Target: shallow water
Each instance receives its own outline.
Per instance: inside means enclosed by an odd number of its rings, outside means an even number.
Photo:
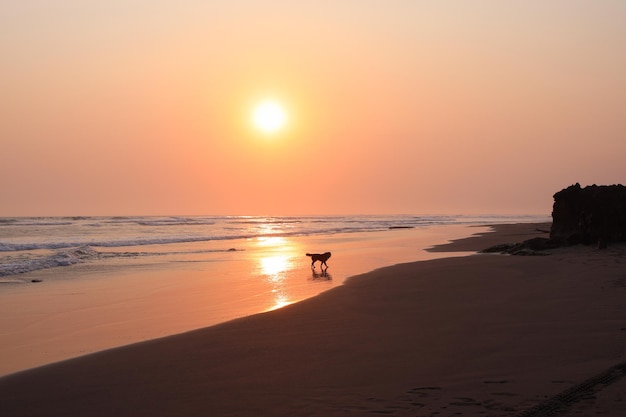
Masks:
[[[423,250],[433,245],[486,230],[464,225],[453,225],[354,233],[344,233],[301,236],[262,236],[232,241],[237,251],[213,251],[221,242],[215,241],[146,246],[145,250],[161,253],[166,249],[167,255],[148,257],[114,257],[57,268],[42,269],[21,275],[20,284],[3,284],[0,293],[0,337],[3,342],[0,348],[0,375],[118,346],[179,333],[278,308],[318,294],[343,283],[346,278],[392,264],[450,256],[462,256],[468,253],[431,253]],[[319,266],[311,270],[310,260],[304,253],[332,251],[328,269],[323,273]]]

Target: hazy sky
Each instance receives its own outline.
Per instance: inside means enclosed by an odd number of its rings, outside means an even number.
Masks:
[[[578,181],[581,185],[626,183],[626,2],[622,0],[465,1],[373,0],[294,1],[28,0],[0,2],[0,216],[39,215],[255,214],[266,215],[412,213],[550,213],[553,193]],[[251,124],[254,106],[268,97],[282,104],[289,117],[285,128],[275,134],[262,133]]]

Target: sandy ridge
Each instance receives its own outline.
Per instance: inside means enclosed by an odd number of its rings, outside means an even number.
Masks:
[[[588,379],[545,401],[518,415],[518,417],[537,417],[552,416],[564,413],[570,406],[586,397],[590,397],[597,393],[601,390],[618,381],[626,375],[626,361],[613,366],[603,372]]]

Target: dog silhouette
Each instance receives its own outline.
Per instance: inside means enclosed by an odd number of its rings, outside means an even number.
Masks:
[[[315,268],[315,262],[319,261],[320,263],[320,267],[326,266],[327,269],[329,267],[328,266],[326,262],[331,256],[331,252],[326,252],[322,254],[316,254],[306,253],[306,256],[308,256],[312,258],[311,268]]]

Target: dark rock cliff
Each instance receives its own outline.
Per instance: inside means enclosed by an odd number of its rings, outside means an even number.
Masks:
[[[550,240],[559,244],[597,244],[601,249],[611,242],[626,241],[626,188],[622,185],[599,186],[595,185],[582,188],[578,183],[554,194],[554,202],[552,215],[553,221],[550,234]]]

